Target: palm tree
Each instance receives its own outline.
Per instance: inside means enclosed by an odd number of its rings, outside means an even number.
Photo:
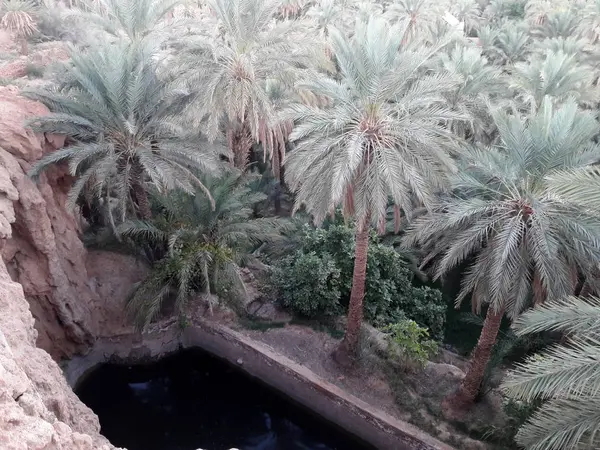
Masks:
[[[132,41],[138,41],[152,35],[153,40],[157,41],[157,35],[163,33],[173,26],[166,23],[165,19],[182,0],[82,0],[80,8],[72,9],[67,16],[76,18],[88,25],[92,24],[120,39],[126,38]]]
[[[559,331],[567,334],[568,342],[554,346],[540,354],[531,356],[509,373],[504,383],[504,390],[513,398],[527,402],[542,400],[542,405],[520,429],[516,437],[516,442],[528,450],[574,450],[586,448],[592,449],[600,447],[600,437],[597,432],[600,427],[600,397],[598,393],[600,385],[600,299],[569,297],[563,300],[553,301],[525,313],[515,323],[516,332],[521,335],[543,331]]]
[[[468,35],[478,28],[482,19],[480,6],[476,0],[458,0],[456,1],[452,1],[448,6],[451,12],[460,22],[464,24],[464,31],[466,35]]]
[[[157,194],[155,198],[158,212],[151,220],[130,220],[120,226],[119,231],[124,237],[132,239],[141,247],[148,245],[162,252],[162,256],[154,265],[150,274],[138,287],[128,303],[127,308],[139,328],[144,328],[163,311],[165,302],[171,295],[175,295],[175,309],[181,315],[191,295],[197,291],[237,299],[246,291],[240,272],[240,266],[252,259],[252,251],[263,243],[269,243],[281,238],[280,231],[285,230],[285,221],[269,218],[253,218],[253,206],[266,198],[263,194],[252,191],[249,186],[249,177],[233,171],[220,177],[202,177],[203,183],[213,196],[208,198],[204,190],[199,189],[192,195],[179,191],[165,196]]]
[[[108,200],[116,196],[121,220],[133,209],[143,218],[149,218],[151,214],[147,192],[149,180],[160,191],[180,188],[191,193],[202,184],[192,170],[213,170],[216,166],[215,152],[211,148],[197,140],[199,136],[190,136],[175,121],[176,115],[185,103],[186,95],[172,90],[156,75],[151,46],[135,45],[119,42],[85,52],[73,51],[63,86],[57,89],[42,89],[26,91],[25,95],[46,105],[52,113],[33,119],[31,125],[36,131],[65,135],[69,138],[68,146],[45,156],[31,168],[30,175],[35,177],[52,165],[68,160],[70,173],[77,178],[71,190],[70,200],[73,205],[84,194]]]
[[[548,20],[549,15],[564,10],[568,10],[571,5],[569,0],[528,0],[525,5],[525,16],[528,22],[534,27],[542,27]]]
[[[529,54],[531,39],[529,35],[528,28],[520,24],[508,23],[501,28],[495,38],[494,47],[494,52],[497,56],[498,62],[509,66],[517,62],[525,60]]]
[[[587,0],[581,12],[581,19],[579,23],[579,34],[587,38],[591,45],[596,44],[600,38],[600,3],[596,0]]]
[[[561,37],[565,38],[576,35],[582,18],[580,13],[573,9],[565,9],[560,11],[556,11],[549,13],[547,11],[542,24],[538,25],[533,31],[534,34],[543,38],[552,38]]]
[[[348,21],[347,13],[351,10],[349,1],[323,0],[319,0],[309,8],[306,14],[306,18],[310,19],[309,24],[318,31],[320,36],[328,36],[329,30],[332,27],[336,27],[337,29],[344,28]]]
[[[570,98],[574,98],[585,104],[594,105],[600,98],[593,83],[595,75],[589,67],[578,62],[578,56],[573,54],[568,55],[560,51],[556,53],[548,51],[543,59],[535,58],[529,62],[516,64],[512,79],[512,86],[517,92],[517,97],[532,111],[538,108],[545,97],[550,96],[556,101],[563,101]]]
[[[190,115],[198,120],[202,120],[209,138],[213,141],[224,128],[235,167],[242,169],[246,166],[254,142],[260,142],[270,158],[285,134],[267,92],[269,80],[275,79],[291,85],[299,68],[312,63],[300,39],[293,39],[297,29],[297,21],[276,22],[275,18],[280,4],[273,0],[208,0],[214,17],[212,23],[215,33],[206,33],[188,37],[182,50],[183,60],[179,67],[187,84],[194,86],[204,86]]]
[[[579,111],[573,100],[556,109],[547,97],[536,115],[526,119],[494,111],[493,117],[501,138],[494,148],[471,148],[465,150],[462,170],[457,173],[454,182],[454,194],[440,200],[431,213],[416,220],[409,229],[405,242],[407,246],[420,245],[427,253],[423,265],[433,262],[434,278],[440,278],[462,264],[468,263],[457,299],[457,305],[470,294],[476,312],[487,306],[487,312],[482,333],[472,355],[469,369],[457,393],[445,403],[451,407],[466,406],[476,399],[504,314],[513,320],[530,304],[531,298],[535,304],[573,294],[580,273],[586,273],[600,257],[600,224],[595,213],[555,194],[548,179],[565,170],[585,167],[599,158],[599,148],[592,140],[597,132],[597,123],[593,114]]]
[[[444,171],[453,165],[445,150],[452,137],[440,122],[462,118],[445,105],[444,93],[455,87],[455,80],[441,73],[422,70],[439,48],[402,45],[408,24],[390,26],[384,19],[372,18],[367,22],[357,21],[353,37],[348,39],[336,29],[330,29],[331,44],[339,69],[337,79],[322,76],[303,82],[301,86],[331,100],[330,107],[322,108],[314,105],[294,104],[290,113],[296,123],[290,138],[296,144],[286,163],[287,182],[296,193],[296,209],[304,205],[318,224],[340,204],[346,215],[354,217],[357,229],[353,281],[346,334],[335,356],[343,364],[349,364],[356,353],[362,319],[369,230],[371,223],[385,222],[388,198],[408,214],[412,208],[414,195],[422,204],[428,205],[434,192],[443,186]]]
[[[12,33],[18,38],[21,45],[21,54],[28,55],[28,47],[27,38],[34,34],[37,30],[37,26],[33,16],[36,9],[36,4],[28,0],[7,0],[0,5],[0,27]]]
[[[499,68],[489,63],[478,48],[456,45],[450,52],[440,54],[440,61],[444,70],[456,76],[461,82],[454,90],[448,93],[447,100],[450,107],[470,118],[468,122],[463,120],[450,122],[448,126],[454,133],[462,138],[472,138],[478,141],[489,141],[491,119],[488,113],[487,105],[491,98],[498,99],[506,95],[507,87],[505,80]]]
[[[385,17],[392,22],[398,21],[407,22],[407,29],[404,35],[405,40],[408,41],[414,38],[422,39],[424,35],[428,33],[430,27],[443,17],[445,10],[444,2],[432,0],[394,0],[386,7]]]
[[[484,15],[489,23],[500,23],[522,19],[525,17],[527,5],[531,3],[526,0],[491,0],[484,11]]]

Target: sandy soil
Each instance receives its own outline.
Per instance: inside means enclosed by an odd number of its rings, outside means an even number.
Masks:
[[[296,325],[288,325],[283,328],[270,329],[266,331],[248,330],[238,330],[258,341],[265,343],[276,351],[305,366],[324,379],[351,393],[362,400],[378,407],[391,415],[406,420],[407,414],[402,414],[395,403],[393,394],[383,374],[372,365],[378,363],[370,358],[371,365],[362,359],[352,372],[342,374],[340,369],[332,359],[331,354],[339,342],[327,333],[316,331],[308,327]]]

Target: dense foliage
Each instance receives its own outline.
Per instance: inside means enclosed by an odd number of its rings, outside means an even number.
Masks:
[[[354,228],[344,225],[335,224],[326,228],[316,229],[307,226],[300,240],[300,248],[293,254],[285,258],[274,268],[271,280],[272,286],[280,296],[282,303],[293,311],[308,317],[317,317],[337,314],[347,308],[352,287],[354,244]],[[382,244],[377,236],[372,234],[368,254],[365,303],[365,317],[376,326],[382,326],[408,318],[429,329],[432,336],[440,339],[443,335],[446,306],[439,291],[426,286],[418,287],[413,284],[414,275],[411,271],[407,262],[392,248]]]
[[[244,281],[240,273],[240,266],[252,259],[252,254],[261,244],[277,240],[285,224],[275,218],[252,218],[252,206],[263,198],[262,194],[252,192],[248,187],[248,178],[238,173],[231,173],[219,177],[203,178],[203,185],[212,192],[209,198],[200,189],[193,195],[183,192],[166,196],[156,193],[154,197],[156,204],[155,213],[151,220],[129,220],[118,227],[118,233],[132,240],[141,249],[152,248],[157,257],[151,273],[137,288],[128,303],[127,308],[141,329],[158,316],[169,299],[174,299],[174,308],[180,314],[185,314],[185,305],[191,296],[204,293],[212,309],[210,293],[234,301],[239,300],[245,291]]]
[[[200,1],[122,0],[70,0],[62,17],[73,28],[84,29],[61,70],[26,94],[48,106],[50,114],[31,121],[37,131],[66,135],[66,148],[45,156],[30,172],[37,177],[50,165],[66,163],[74,179],[71,198],[91,229],[101,229],[151,262],[151,275],[140,285],[128,307],[145,326],[162,312],[184,314],[191,298],[244,297],[239,270],[249,259],[261,257],[268,241],[280,243],[271,253],[272,283],[282,303],[304,317],[348,313],[345,336],[334,356],[342,365],[355,362],[363,319],[418,337],[421,328],[403,329],[407,318],[440,339],[444,325],[444,308],[439,291],[419,285],[414,262],[440,283],[459,276],[457,301],[470,300],[475,312],[486,316],[459,392],[444,401],[444,408],[470,408],[479,398],[501,347],[494,350],[503,320],[527,323],[526,330],[554,329],[564,335],[562,346],[521,364],[506,386],[517,398],[548,400],[518,434],[519,442],[530,449],[555,448],[570,450],[596,445],[600,408],[595,396],[597,347],[594,332],[547,322],[558,309],[575,323],[585,323],[597,308],[596,302],[570,299],[600,293],[600,149],[598,143],[600,4],[595,0],[215,0]],[[45,0],[43,6],[20,0],[5,0],[0,7],[0,25],[20,38],[24,54],[31,35],[39,35],[36,16],[58,0]],[[351,226],[336,224],[294,232],[271,214],[298,211],[309,213],[317,226],[338,209]],[[251,172],[263,172],[262,181],[247,182]],[[561,356],[570,365],[564,373],[556,369]]]
[[[600,330],[600,302],[597,298],[581,299],[570,297],[565,300],[550,302],[542,307],[528,312],[519,318],[516,324],[517,333],[524,335],[544,331],[560,331],[569,334],[568,341],[531,357],[509,374],[504,385],[507,392],[515,399],[528,402],[542,400],[542,405],[516,436],[518,443],[533,450],[556,450],[570,448],[597,448],[600,444],[600,439],[597,433],[598,389],[600,382],[600,348],[598,337]],[[580,442],[583,446],[577,447]]]

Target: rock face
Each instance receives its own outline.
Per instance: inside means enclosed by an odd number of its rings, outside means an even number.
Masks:
[[[0,449],[5,450],[108,450],[113,448],[99,433],[99,422],[93,412],[79,401],[68,385],[60,369],[47,352],[35,347],[37,332],[34,327],[34,320],[31,314],[21,286],[11,280],[4,262],[0,260],[0,344]],[[0,212],[4,214],[5,210],[1,208]],[[3,226],[2,233],[7,231]]]
[[[99,423],[93,412],[80,402],[67,384],[61,371],[48,353],[36,347],[38,333],[24,293],[25,289],[40,314],[49,314],[56,319],[56,324],[38,321],[46,344],[58,340],[61,320],[66,327],[64,332],[73,342],[85,343],[90,337],[80,318],[84,315],[68,297],[77,293],[84,285],[74,276],[76,264],[83,261],[83,248],[73,240],[76,228],[73,220],[64,215],[62,221],[56,220],[64,212],[59,201],[62,190],[55,194],[51,190],[51,183],[60,183],[60,174],[54,173],[38,188],[23,175],[29,162],[40,157],[49,140],[37,138],[17,125],[27,114],[44,113],[43,109],[33,103],[25,103],[23,109],[17,108],[13,91],[1,90],[0,95],[0,114],[3,124],[0,128],[0,247],[3,255],[12,267],[11,274],[4,262],[0,260],[0,372],[0,447],[4,450],[54,449],[61,450],[108,449],[113,448],[99,434]],[[68,255],[67,250],[73,250],[73,255]]]
[[[26,118],[47,113],[46,108],[38,103],[19,97],[16,88],[0,88],[0,225],[0,239],[4,239],[1,253],[11,278],[21,284],[33,314],[38,335],[37,344],[58,360],[69,357],[80,350],[88,348],[96,337],[105,335],[107,331],[118,333],[127,326],[123,322],[121,302],[132,281],[138,281],[143,275],[143,268],[131,259],[102,252],[88,253],[79,238],[80,225],[66,206],[68,193],[72,180],[65,168],[52,168],[44,173],[36,184],[26,174],[32,164],[45,154],[63,146],[65,140],[55,136],[39,136],[24,128]]]
[[[72,215],[65,209],[66,197],[71,180],[64,170],[52,169],[42,176],[39,183],[34,183],[26,174],[32,163],[41,158],[44,153],[63,146],[64,140],[54,137],[37,136],[24,128],[24,122],[29,117],[46,113],[43,105],[20,98],[14,89],[5,88],[0,91],[0,174],[2,203],[12,202],[12,207],[6,204],[7,216],[1,221],[4,226],[10,221],[14,221],[11,238],[5,230],[0,235],[6,239],[2,249],[2,255],[12,279],[22,285],[24,293],[30,304],[38,332],[38,345],[49,352],[56,358],[68,356],[79,349],[90,344],[93,336],[86,320],[90,316],[86,306],[98,301],[87,285],[87,275],[85,271],[85,250],[78,236],[78,225]]]
[[[56,168],[45,173],[36,185],[25,175],[31,165],[45,153],[61,147],[65,141],[55,136],[38,136],[23,127],[28,117],[47,113],[42,105],[20,98],[15,88],[0,88],[0,255],[0,418],[0,450],[108,450],[113,448],[99,433],[98,419],[92,411],[80,402],[67,383],[61,370],[49,353],[58,360],[88,347],[99,336],[128,328],[118,313],[127,285],[143,276],[143,267],[131,260],[99,253],[88,254],[78,236],[80,226],[65,207],[68,190],[72,181],[64,169]]]

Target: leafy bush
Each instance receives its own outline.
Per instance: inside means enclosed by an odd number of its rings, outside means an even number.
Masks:
[[[351,291],[354,260],[354,229],[344,224],[332,224],[326,228],[318,229],[306,226],[299,241],[299,248],[293,255],[275,263],[270,283],[283,304],[297,314],[308,317],[326,316],[339,313],[347,307]],[[368,256],[365,303],[365,318],[376,326],[382,326],[408,318],[415,320],[419,325],[427,327],[436,339],[443,336],[446,307],[438,290],[427,287],[416,287],[412,282],[414,276],[407,262],[391,247],[382,244],[374,233],[371,238]]]
[[[76,34],[72,23],[69,27],[65,22],[63,16],[64,12],[64,8],[58,5],[51,8],[42,8],[37,16],[37,33],[32,37],[36,41],[55,41],[64,40],[73,41],[74,34]]]
[[[396,323],[388,325],[381,330],[387,334],[389,345],[388,349],[389,355],[392,359],[398,359],[406,369],[414,365],[422,367],[426,364],[430,357],[436,354],[438,350],[438,343],[431,339],[427,329],[418,325],[414,320],[405,319]]]
[[[279,269],[274,272],[273,281],[281,290],[281,300],[282,304],[301,316],[312,317],[337,314],[342,310],[339,302],[340,294],[339,286],[341,273],[332,257],[326,253],[319,257],[315,252],[305,253],[300,251],[294,255],[283,260]]]
[[[43,77],[45,72],[45,68],[42,66],[31,63],[28,63],[25,68],[27,76],[30,78],[41,78]]]

